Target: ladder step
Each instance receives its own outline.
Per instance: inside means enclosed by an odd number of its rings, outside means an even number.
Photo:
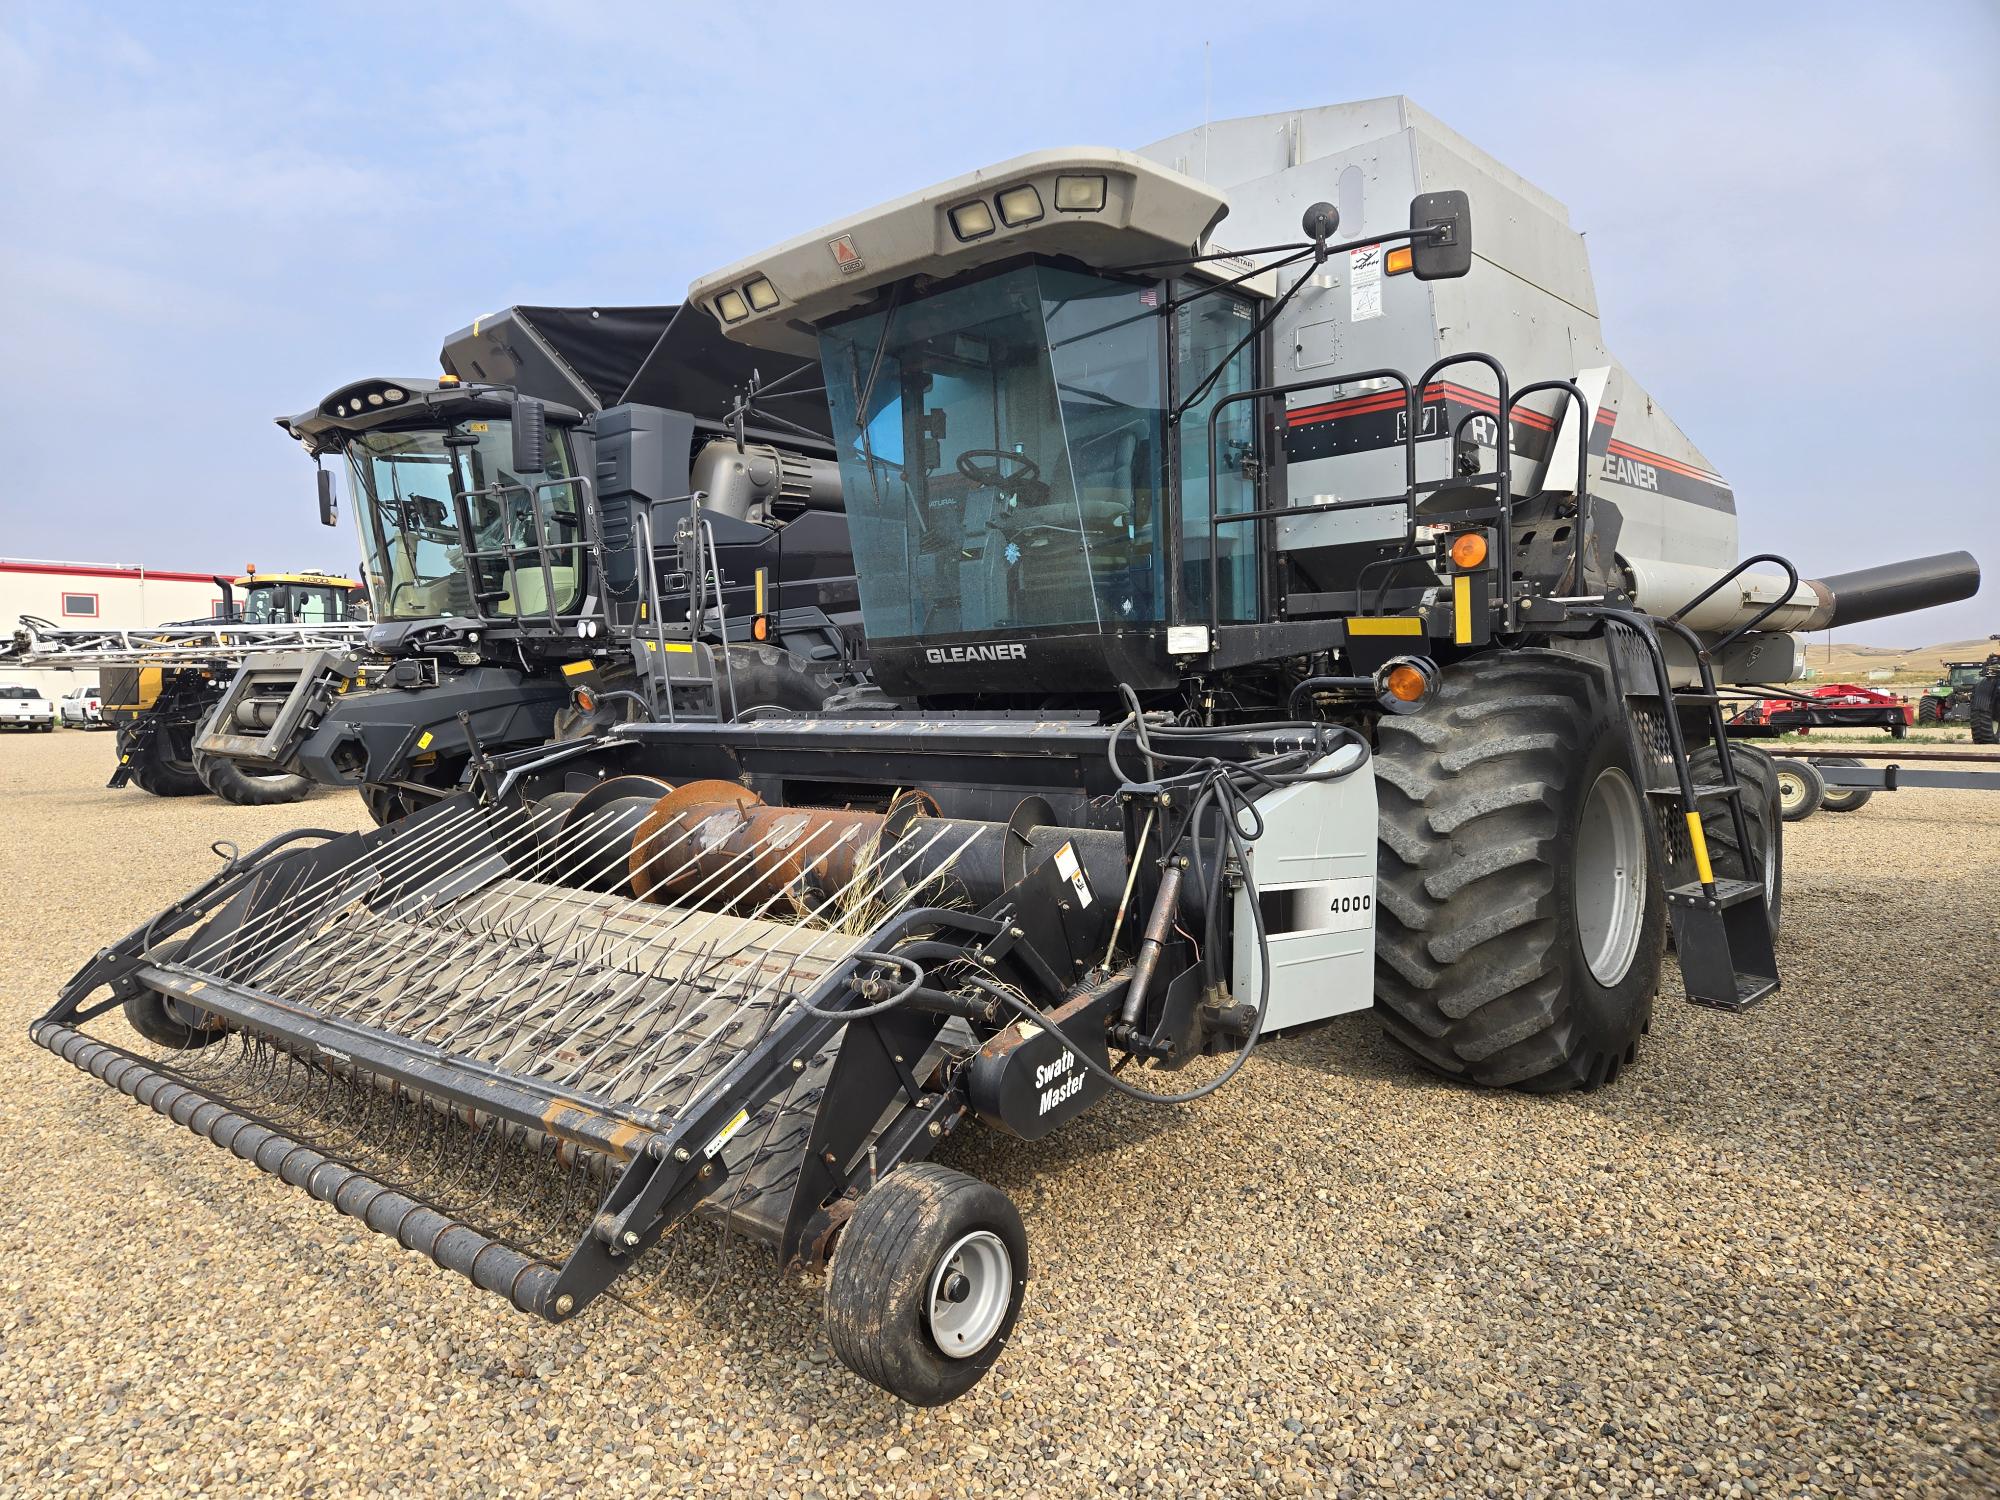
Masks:
[[[1725,785],[1718,783],[1697,783],[1693,789],[1697,800],[1705,798],[1724,798],[1741,795],[1743,784]],[[1677,801],[1681,796],[1680,787],[1671,785],[1647,788],[1647,795]]]
[[[1775,977],[1736,973],[1734,998],[1689,994],[1692,1003],[1733,1013],[1742,1013],[1777,991],[1780,983]]]
[[[1736,906],[1752,900],[1762,901],[1764,888],[1761,882],[1724,877],[1714,882],[1714,895],[1710,895],[1698,881],[1670,888],[1667,893],[1669,904],[1720,910]]]

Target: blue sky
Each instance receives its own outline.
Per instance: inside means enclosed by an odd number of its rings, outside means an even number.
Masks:
[[[1566,203],[1588,238],[1609,343],[1737,489],[1746,549],[1782,549],[1815,574],[1964,545],[2000,571],[2000,488],[1992,479],[2000,268],[2000,7],[1986,0],[1895,5],[1272,7],[1038,5],[472,6],[45,5],[0,6],[0,427],[10,459],[0,483],[0,553],[197,568],[351,563],[351,534],[317,527],[307,462],[270,422],[356,375],[431,373],[442,335],[506,304],[676,302],[693,276],[848,211],[1026,149],[1077,143],[1138,145],[1201,121],[1206,40],[1215,118],[1403,92]],[[1972,603],[1854,630],[1857,639],[1908,645],[2000,631],[2000,582]]]

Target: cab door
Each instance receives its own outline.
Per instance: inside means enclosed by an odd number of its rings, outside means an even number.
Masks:
[[[1217,523],[1211,542],[1209,504],[1212,471],[1217,518],[1257,509],[1259,458],[1255,400],[1226,405],[1216,424],[1211,458],[1210,417],[1223,399],[1256,387],[1257,339],[1230,353],[1254,327],[1255,303],[1246,298],[1218,290],[1176,307],[1171,332],[1173,401],[1176,407],[1222,364],[1222,371],[1198,402],[1181,415],[1176,453],[1182,542],[1180,560],[1183,619],[1194,624],[1209,618],[1211,577],[1217,588],[1215,617],[1225,624],[1259,619],[1258,522]],[[1174,286],[1177,300],[1203,290],[1203,283],[1185,282]]]

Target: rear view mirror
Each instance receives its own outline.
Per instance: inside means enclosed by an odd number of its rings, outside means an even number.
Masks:
[[[512,407],[512,466],[517,474],[540,474],[546,469],[546,428],[545,409],[542,401],[522,396],[515,396]]]
[[[337,502],[334,491],[332,472],[322,467],[317,470],[318,505],[321,524],[330,527],[338,525]]]
[[[1420,280],[1453,279],[1467,275],[1472,265],[1469,195],[1461,189],[1418,194],[1411,202],[1410,225],[1413,230],[1435,230],[1440,232],[1412,239],[1412,272]]]

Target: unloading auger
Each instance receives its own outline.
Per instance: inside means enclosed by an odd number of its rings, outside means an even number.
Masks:
[[[399,823],[357,834],[305,830],[228,859],[212,880],[87,965],[32,1036],[59,1056],[531,1313],[558,1322],[581,1310],[683,1218],[698,1210],[776,1248],[782,1265],[811,1266],[842,1244],[827,1297],[829,1335],[844,1361],[909,1401],[944,1401],[972,1384],[1004,1346],[1028,1275],[1024,1229],[1003,1194],[922,1160],[970,1119],[1027,1139],[1052,1132],[1116,1086],[1111,1052],[1174,1067],[1218,1049],[1246,1057],[1266,1007],[1232,1000],[1265,941],[1250,850],[1285,847],[1294,872],[1337,859],[1331,841],[1364,842],[1374,814],[1365,743],[1344,728],[1298,723],[1190,731],[1132,716],[1125,725],[968,723],[912,737],[904,724],[807,720],[741,725],[633,725],[605,739],[490,763],[475,786]],[[465,1221],[464,1181],[515,1172],[530,1159],[586,1179],[561,1191],[583,1212],[566,1255],[545,1257]],[[785,805],[752,790],[766,768],[861,759],[891,774],[876,807]],[[452,1129],[473,1148],[435,1192],[409,1185],[411,1135]],[[1354,960],[1349,984],[1325,989],[1328,1010],[1366,1003],[1368,921],[1357,900],[1331,943]],[[274,1087],[333,1114],[337,1144],[284,1129],[265,1106]],[[82,1027],[114,1006],[166,1055],[150,1059],[87,1035]],[[371,1143],[397,1161],[377,1175],[356,1163]],[[667,763],[702,772],[672,783],[642,769]],[[1295,831],[1266,845],[1251,840],[1280,816]],[[971,764],[1000,774],[974,783],[947,779]],[[363,1141],[361,1124],[401,1132],[386,1144]]]

